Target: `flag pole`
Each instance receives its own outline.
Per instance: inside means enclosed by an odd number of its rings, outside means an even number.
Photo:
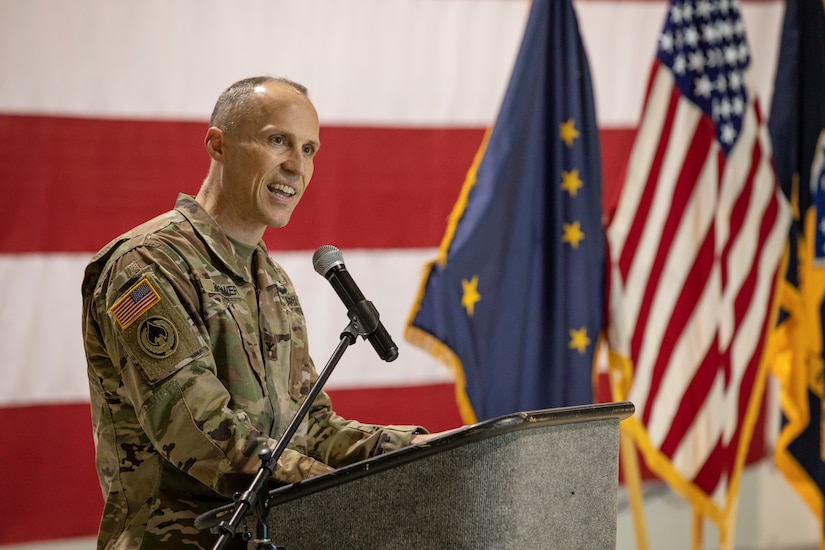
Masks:
[[[702,550],[703,528],[703,519],[700,513],[696,509],[695,507],[692,507],[692,550]]]
[[[642,498],[640,468],[637,455],[637,449],[633,439],[624,427],[620,424],[620,445],[622,469],[624,476],[628,498],[633,518],[633,524],[638,550],[648,550],[649,547],[647,537],[644,514],[643,497]]]
[[[641,473],[638,458],[638,451],[634,439],[623,424],[620,424],[620,448],[621,458],[620,462],[624,478],[629,503],[633,519],[633,524],[638,550],[648,550],[649,546],[647,538],[643,499],[641,485]],[[607,345],[606,340],[600,340],[600,344],[607,353],[608,377],[611,399],[615,401],[624,401],[628,394],[626,385],[627,379],[622,368],[624,362],[622,358],[612,353]]]

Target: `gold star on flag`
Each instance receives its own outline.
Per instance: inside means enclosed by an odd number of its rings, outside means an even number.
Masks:
[[[587,327],[583,327],[577,330],[573,329],[569,330],[570,340],[568,344],[568,349],[576,349],[582,356],[586,351],[588,346],[590,345],[591,341],[587,335]]]
[[[585,235],[581,230],[580,222],[577,221],[571,224],[563,223],[563,232],[562,241],[570,244],[574,248],[578,248],[579,242],[584,239]]]
[[[570,147],[572,146],[574,140],[581,135],[575,127],[575,122],[573,119],[569,119],[560,125],[560,136],[567,146]]]
[[[477,302],[480,301],[481,297],[477,290],[478,280],[478,275],[476,275],[469,281],[462,279],[463,296],[461,301],[462,305],[466,310],[469,316],[472,317],[474,313],[474,307]]]
[[[579,169],[574,169],[570,171],[562,171],[562,180],[561,189],[567,191],[570,195],[574,197],[577,195],[577,191],[583,186],[583,182],[579,178]]]

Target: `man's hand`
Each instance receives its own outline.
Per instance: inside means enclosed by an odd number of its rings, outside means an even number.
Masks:
[[[412,436],[410,444],[414,445],[425,442],[431,439],[454,432],[462,428],[460,427],[440,432],[424,434],[417,434]]]

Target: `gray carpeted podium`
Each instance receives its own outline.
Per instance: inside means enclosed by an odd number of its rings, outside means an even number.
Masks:
[[[616,544],[619,438],[619,421],[633,414],[633,404],[624,402],[523,412],[475,424],[418,445],[376,457],[300,483],[272,490],[268,523],[271,541],[290,550],[369,549],[587,549],[614,549]],[[195,524],[202,529],[213,527],[233,509],[230,505],[199,517]]]

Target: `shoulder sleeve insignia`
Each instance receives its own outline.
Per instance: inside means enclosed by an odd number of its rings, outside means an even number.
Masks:
[[[146,277],[132,287],[111,306],[109,310],[111,315],[117,322],[122,330],[127,328],[141,315],[161,300],[160,296]]]
[[[140,323],[137,333],[137,340],[141,348],[149,356],[156,359],[163,359],[171,356],[176,352],[178,344],[178,333],[173,323],[168,319],[162,316],[154,316],[146,319]]]
[[[122,330],[118,335],[129,358],[151,385],[167,378],[196,358],[208,352],[208,347],[192,323],[180,301],[174,293],[170,293],[169,285],[148,271],[139,281],[119,297],[108,310],[113,323],[117,323]]]

